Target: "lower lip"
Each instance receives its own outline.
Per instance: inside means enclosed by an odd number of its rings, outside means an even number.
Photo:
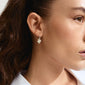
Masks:
[[[81,58],[85,60],[85,53],[80,53]]]

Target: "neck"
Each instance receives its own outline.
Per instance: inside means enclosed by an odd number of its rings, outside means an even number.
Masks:
[[[46,54],[41,52],[37,52],[33,51],[35,52],[33,53],[29,68],[27,73],[25,77],[27,78],[27,79],[31,84],[32,85],[64,85],[68,84],[69,81],[72,82],[70,78],[69,79],[68,74],[65,70],[62,65],[56,62],[56,63],[52,60],[54,59],[50,59],[50,57],[46,57],[50,55],[44,55]]]

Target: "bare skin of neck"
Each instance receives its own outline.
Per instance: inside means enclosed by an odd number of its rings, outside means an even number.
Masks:
[[[70,74],[68,74],[70,73],[66,71],[63,66],[58,63],[55,64],[52,59],[50,59],[46,58],[46,56],[42,54],[42,56],[40,52],[38,52],[38,55],[35,51],[32,56],[32,57],[29,68],[26,74],[24,75],[27,80],[32,84],[30,85],[78,85],[76,83],[76,79]]]

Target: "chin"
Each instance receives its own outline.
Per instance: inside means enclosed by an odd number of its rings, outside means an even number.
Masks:
[[[74,65],[76,64],[69,66],[67,66],[67,69],[70,69],[78,71],[83,70],[85,69],[85,63],[77,63],[79,64]]]
[[[79,68],[76,68],[72,70],[80,71],[84,69]]]
[[[85,65],[80,65],[76,66],[70,69],[72,69],[77,71],[84,70],[85,69]]]

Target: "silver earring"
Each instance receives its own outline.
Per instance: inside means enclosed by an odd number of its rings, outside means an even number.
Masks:
[[[41,38],[39,37],[37,41],[38,44],[42,43],[41,42]]]

